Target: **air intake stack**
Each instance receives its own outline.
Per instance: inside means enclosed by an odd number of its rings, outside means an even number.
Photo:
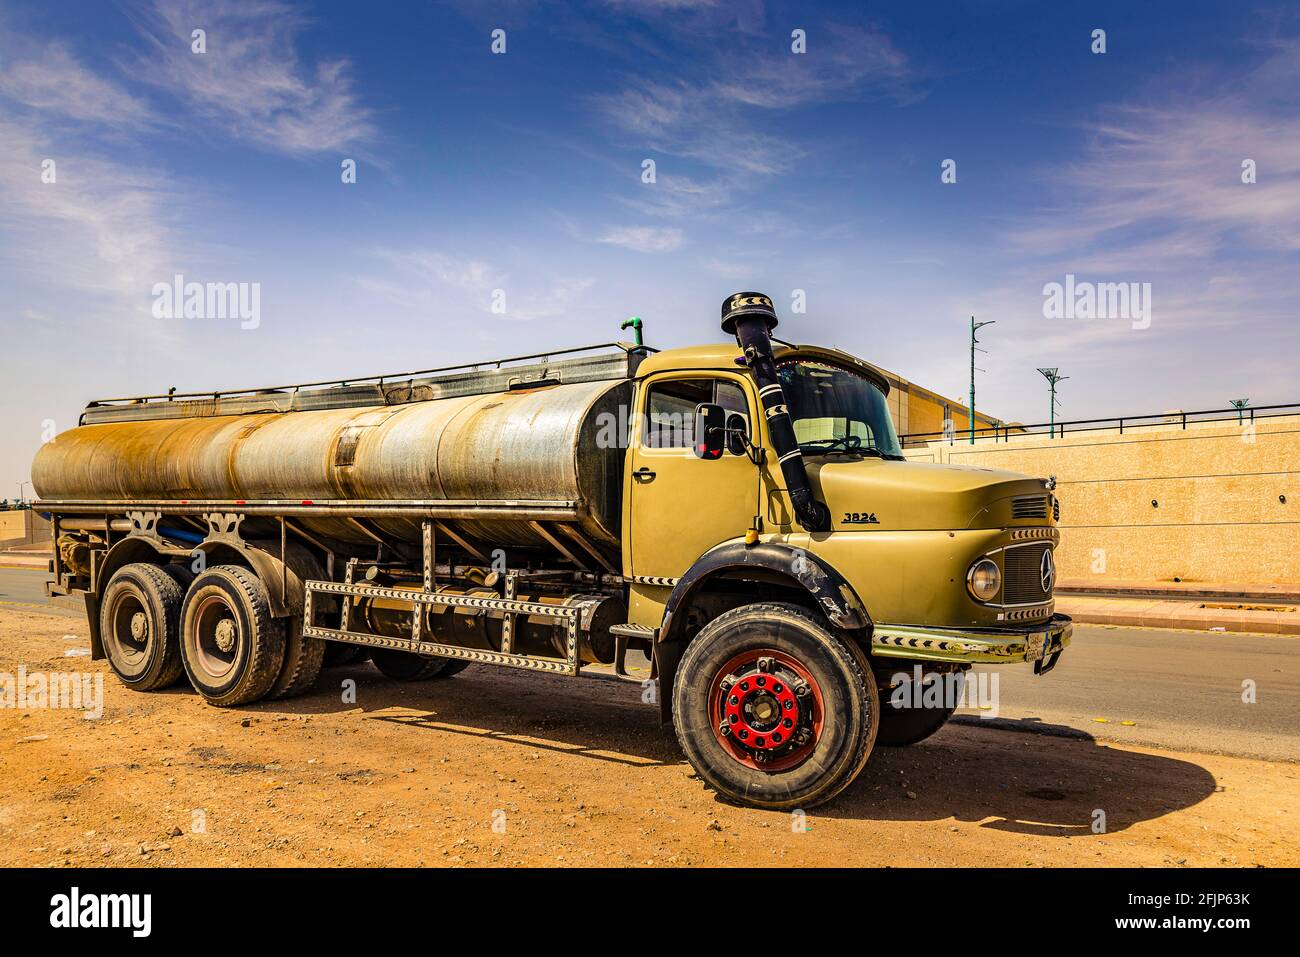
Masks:
[[[724,332],[734,335],[755,378],[768,427],[792,504],[800,525],[810,532],[830,531],[830,514],[826,506],[815,497],[809,483],[774,362],[770,332],[779,323],[773,305],[767,296],[754,292],[739,292],[725,299],[721,311],[721,326]]]

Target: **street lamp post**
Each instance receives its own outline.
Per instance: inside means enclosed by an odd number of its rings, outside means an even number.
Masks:
[[[1249,398],[1243,398],[1239,399],[1233,399],[1229,400],[1231,405],[1238,411],[1238,425],[1242,424],[1243,418],[1243,411],[1249,404]]]
[[[975,361],[975,355],[976,351],[988,353],[986,350],[978,349],[976,344],[980,341],[976,338],[976,330],[988,325],[994,324],[996,320],[976,322],[975,317],[971,315],[970,336],[970,376],[969,409],[970,444],[975,444],[975,374],[976,370]]]
[[[1049,381],[1050,391],[1049,416],[1049,437],[1054,437],[1054,414],[1057,406],[1056,387],[1058,382],[1070,378],[1066,376],[1060,376],[1058,368],[1038,368],[1038,371]]]

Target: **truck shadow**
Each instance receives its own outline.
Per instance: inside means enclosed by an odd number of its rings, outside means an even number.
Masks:
[[[1036,719],[990,723],[960,716],[931,738],[906,748],[878,748],[857,780],[838,800],[814,813],[831,818],[919,821],[951,819],[1018,834],[1067,838],[1120,832],[1136,824],[1192,807],[1216,792],[1215,776],[1193,760],[1112,748],[1086,732],[1066,726],[1044,724]]]
[[[929,740],[906,748],[878,748],[854,784],[834,801],[808,812],[816,818],[981,822],[982,827],[1035,836],[1075,837],[1117,832],[1197,804],[1216,792],[1214,776],[1194,760],[1116,749],[1075,728],[1043,724],[1035,719],[987,721],[961,715]],[[609,677],[579,680],[475,666],[453,679],[414,683],[390,682],[367,664],[327,670],[312,696],[261,705],[265,710],[325,713],[360,709],[370,718],[430,733],[477,738],[633,768],[685,765],[671,728],[659,726],[657,707],[641,702],[641,687]],[[322,693],[329,682],[356,681],[355,704]]]
[[[267,704],[268,710],[303,713],[362,710],[370,718],[427,731],[502,742],[539,751],[581,756],[590,760],[633,767],[680,765],[685,763],[670,729],[660,727],[657,706],[642,703],[640,686],[608,675],[585,675],[581,680],[489,666],[473,666],[452,679],[405,683],[392,681],[366,663],[325,670],[312,696]],[[321,696],[324,685],[349,679],[356,682],[355,704]],[[397,710],[421,713],[391,713]]]

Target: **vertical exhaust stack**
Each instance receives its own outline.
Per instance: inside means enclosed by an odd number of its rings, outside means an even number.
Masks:
[[[746,363],[754,374],[768,427],[792,504],[800,525],[810,532],[826,532],[831,528],[829,509],[813,495],[774,364],[770,332],[779,323],[773,305],[767,296],[754,292],[739,292],[724,300],[721,311],[721,326],[724,331],[735,336]]]

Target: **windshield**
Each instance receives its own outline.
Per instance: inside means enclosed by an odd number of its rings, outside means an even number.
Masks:
[[[777,369],[800,450],[807,454],[858,454],[877,455],[884,458],[903,458],[884,394],[880,388],[865,377],[838,367],[817,361],[797,359],[782,362]]]

